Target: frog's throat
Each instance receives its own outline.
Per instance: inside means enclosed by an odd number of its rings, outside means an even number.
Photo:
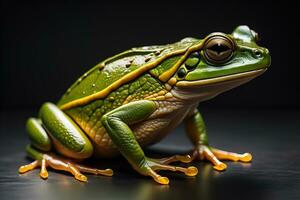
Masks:
[[[179,55],[183,55],[174,66],[173,66],[158,77],[162,82],[166,82],[175,73],[190,53],[197,50],[197,49],[201,49],[203,45],[203,41],[200,42],[185,49],[175,51],[171,53],[161,57],[155,61],[147,64],[134,71],[131,73],[126,74],[125,76],[109,86],[107,88],[89,96],[80,98],[81,99],[74,100],[59,106],[61,110],[65,110],[78,106],[83,105],[87,103],[96,99],[104,98],[105,97],[111,92],[118,88],[122,85],[128,82],[133,80],[143,74],[149,71],[157,66],[167,58],[172,56]],[[105,64],[103,63],[99,65],[102,68]]]
[[[181,81],[177,82],[175,86],[171,91],[172,95],[180,99],[187,100],[205,101],[212,98],[223,92],[227,91],[233,88],[248,82],[258,76],[264,73],[268,69],[264,68],[264,69],[253,70],[251,71],[228,75],[220,77],[205,79],[194,81]]]

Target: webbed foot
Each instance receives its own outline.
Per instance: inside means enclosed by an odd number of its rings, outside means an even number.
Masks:
[[[208,160],[214,165],[214,169],[221,171],[225,170],[227,167],[227,165],[219,160],[223,160],[237,161],[246,162],[250,162],[252,159],[252,155],[249,153],[240,154],[221,150],[205,145],[199,145],[193,152],[192,159],[197,159],[202,160],[206,159]]]
[[[144,162],[138,167],[137,171],[144,175],[149,176],[151,176],[157,183],[164,184],[169,184],[169,179],[160,175],[156,173],[156,171],[165,170],[174,171],[178,171],[182,172],[186,175],[189,176],[196,176],[198,172],[197,168],[193,166],[187,167],[188,168],[183,167],[168,165],[169,163],[174,162],[180,161],[181,162],[188,163],[192,161],[192,158],[188,155],[184,156],[178,155],[176,155],[171,157],[158,159],[148,158],[146,158]]]
[[[80,172],[95,174],[98,175],[112,176],[114,172],[110,169],[101,170],[95,168],[91,168],[71,162],[51,155],[45,154],[44,153],[41,160],[36,160],[30,164],[24,165],[19,168],[19,173],[23,174],[28,172],[34,169],[39,167],[41,168],[40,172],[40,176],[43,180],[48,178],[48,174],[47,167],[50,167],[57,170],[61,170],[69,172],[74,175],[74,178],[78,180],[83,182],[87,182],[87,177]]]

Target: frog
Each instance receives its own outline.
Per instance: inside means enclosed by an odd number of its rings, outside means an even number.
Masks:
[[[236,153],[219,149],[209,144],[205,122],[198,108],[201,103],[217,96],[222,93],[248,82],[264,73],[269,67],[271,63],[271,57],[268,49],[258,45],[259,38],[257,33],[244,24],[235,28],[232,33],[214,32],[201,39],[188,37],[172,44],[147,46],[132,48],[109,58],[101,62],[86,72],[65,92],[57,103],[45,102],[41,107],[37,117],[30,117],[26,123],[26,129],[31,143],[26,148],[26,152],[34,161],[19,168],[19,173],[23,174],[39,167],[41,179],[48,179],[48,168],[67,172],[72,174],[77,181],[87,182],[87,174],[113,176],[113,169],[100,169],[83,165],[81,161],[110,158],[121,156],[140,174],[151,178],[159,184],[169,184],[169,178],[159,174],[159,170],[167,170],[184,174],[191,177],[197,176],[198,168],[184,163],[195,161],[207,160],[215,170],[222,171],[228,167],[223,160],[239,162],[251,162],[252,158],[251,153]],[[146,155],[143,149],[158,142],[171,132],[181,123],[185,125],[185,130],[193,145],[192,153],[159,158],[153,158]]]

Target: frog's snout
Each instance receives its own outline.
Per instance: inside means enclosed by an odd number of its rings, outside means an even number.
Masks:
[[[265,48],[260,47],[258,48],[254,48],[256,49],[252,50],[253,57],[256,58],[262,58],[268,55],[268,50]]]
[[[259,48],[256,48],[252,50],[252,54],[255,59],[257,59],[261,60],[261,63],[265,66],[263,67],[268,68],[270,66],[271,62],[271,57],[269,53],[269,50],[267,48],[261,47],[257,47]]]

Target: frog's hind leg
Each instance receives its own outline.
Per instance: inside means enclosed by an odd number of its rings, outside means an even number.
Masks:
[[[75,160],[81,160],[89,158],[93,153],[93,146],[89,140],[78,126],[65,114],[53,104],[49,103],[45,103],[40,110],[40,119],[31,118],[27,121],[26,126],[32,145],[26,147],[27,152],[35,161],[27,165],[22,166],[18,169],[20,173],[25,173],[36,168],[41,167],[40,176],[45,179],[48,177],[47,167],[59,170],[67,171],[73,174],[77,180],[86,181],[87,179],[81,172],[111,176],[113,173],[111,169],[100,170],[98,169],[90,168],[77,164],[73,161],[56,156],[49,152],[54,150],[65,157]],[[51,141],[49,136],[51,136]]]
[[[81,172],[85,173],[89,173],[99,175],[113,176],[113,170],[109,169],[102,170],[94,168],[90,168],[82,165],[77,164],[69,160],[50,154],[40,152],[33,147],[32,148],[29,144],[26,149],[28,154],[36,160],[29,164],[21,166],[19,169],[19,173],[25,173],[37,168],[41,167],[40,173],[40,177],[44,179],[48,179],[48,174],[47,167],[50,167],[57,170],[61,170],[69,172],[74,175],[75,179],[85,182],[87,181],[87,177],[82,174]]]

